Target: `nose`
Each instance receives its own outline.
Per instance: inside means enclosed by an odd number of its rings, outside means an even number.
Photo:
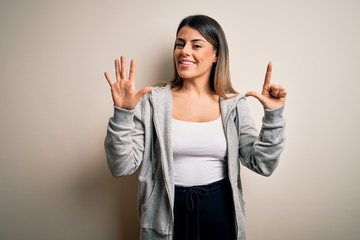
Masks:
[[[186,56],[190,55],[191,51],[191,45],[189,44],[185,44],[182,49],[181,53],[184,55],[188,55]]]

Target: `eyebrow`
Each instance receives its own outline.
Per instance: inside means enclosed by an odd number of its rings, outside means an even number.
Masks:
[[[206,42],[202,39],[194,39],[190,41],[193,42],[198,42],[196,41]],[[185,40],[181,38],[178,38],[175,40],[180,41],[178,40],[182,41],[186,41]]]

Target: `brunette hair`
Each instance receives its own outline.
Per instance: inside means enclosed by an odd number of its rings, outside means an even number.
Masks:
[[[183,19],[180,23],[177,29],[176,36],[184,26],[188,26],[192,28],[197,30],[213,47],[217,52],[217,62],[213,64],[210,76],[210,86],[213,91],[220,97],[227,98],[227,94],[238,94],[232,86],[230,75],[229,62],[229,52],[226,38],[223,30],[218,22],[212,18],[205,15],[192,15]],[[183,79],[179,76],[174,61],[174,75],[170,83],[171,87],[179,88],[183,88]],[[175,44],[174,47],[175,50]]]

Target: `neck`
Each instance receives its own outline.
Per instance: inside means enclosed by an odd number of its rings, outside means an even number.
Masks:
[[[207,80],[195,79],[184,79],[183,82],[183,86],[179,91],[185,92],[190,95],[197,96],[210,95],[214,95],[214,91],[213,91],[210,86],[210,82],[207,78]]]

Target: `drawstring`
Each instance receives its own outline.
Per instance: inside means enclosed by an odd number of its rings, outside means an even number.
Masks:
[[[189,240],[188,232],[188,222],[189,216],[187,215],[195,210],[196,210],[196,239],[198,240],[199,238],[199,231],[200,233],[199,226],[199,197],[202,196],[206,196],[208,193],[207,189],[199,186],[194,186],[192,187],[187,188],[184,190],[186,209],[186,230],[185,228],[186,234],[186,239]]]
[[[203,200],[204,199],[208,198],[208,195],[215,193],[221,189],[227,188],[228,180],[224,179],[207,185],[201,185],[187,187],[185,186],[175,186],[175,199],[179,200],[178,205],[175,204],[175,216],[177,211],[181,211],[178,216],[181,217],[176,221],[185,221],[182,223],[178,223],[181,227],[181,229],[177,229],[177,231],[182,231],[180,235],[184,236],[180,240],[199,240],[200,234],[200,205]],[[180,208],[176,208],[177,205]],[[185,224],[185,226],[182,225]]]

